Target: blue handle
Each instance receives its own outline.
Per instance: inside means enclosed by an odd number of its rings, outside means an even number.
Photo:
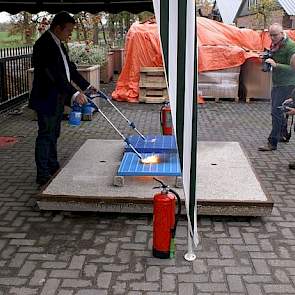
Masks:
[[[99,90],[96,92],[100,95],[99,96],[106,100],[110,100],[110,98],[103,92]]]
[[[91,92],[85,91],[85,95],[91,99],[98,97],[102,98],[106,100],[110,100],[112,99],[105,94],[105,93],[99,90],[98,89],[96,94],[94,94]]]
[[[81,112],[82,108],[77,102],[73,102],[72,110],[77,112]]]
[[[90,107],[92,107],[96,110],[98,111],[98,108],[94,102],[88,97],[87,98],[88,103],[92,106]]]

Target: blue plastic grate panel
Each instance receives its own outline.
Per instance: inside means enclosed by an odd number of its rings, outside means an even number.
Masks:
[[[128,137],[129,142],[141,153],[175,153],[177,152],[177,148],[175,138],[174,136],[152,135],[148,135],[147,134],[145,142],[140,136],[136,135],[133,135]],[[132,151],[130,147],[126,146],[125,150],[126,152],[130,152]]]
[[[157,154],[160,158],[160,163],[156,164],[143,164],[135,153],[131,152],[124,153],[124,155],[120,166],[118,170],[118,176],[180,176],[181,172],[179,160],[177,153],[165,153]],[[143,158],[153,155],[152,153],[146,153],[142,154]]]

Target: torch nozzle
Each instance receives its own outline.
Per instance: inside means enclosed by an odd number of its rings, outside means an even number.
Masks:
[[[124,140],[126,143],[133,151],[140,159],[141,161],[143,158],[143,157],[135,148],[129,141],[128,138],[124,138]]]

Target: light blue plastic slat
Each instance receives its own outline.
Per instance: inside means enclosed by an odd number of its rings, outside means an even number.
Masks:
[[[160,163],[154,164],[143,164],[134,152],[128,152],[124,154],[124,155],[117,173],[118,176],[180,176],[181,174],[179,161],[177,153],[168,153],[156,154],[156,155],[160,157]],[[155,154],[150,153],[145,153],[141,155],[145,158]]]

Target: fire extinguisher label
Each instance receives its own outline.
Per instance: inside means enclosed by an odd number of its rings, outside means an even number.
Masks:
[[[167,112],[166,115],[167,116],[166,119],[167,128],[172,128],[172,117],[171,112]]]

